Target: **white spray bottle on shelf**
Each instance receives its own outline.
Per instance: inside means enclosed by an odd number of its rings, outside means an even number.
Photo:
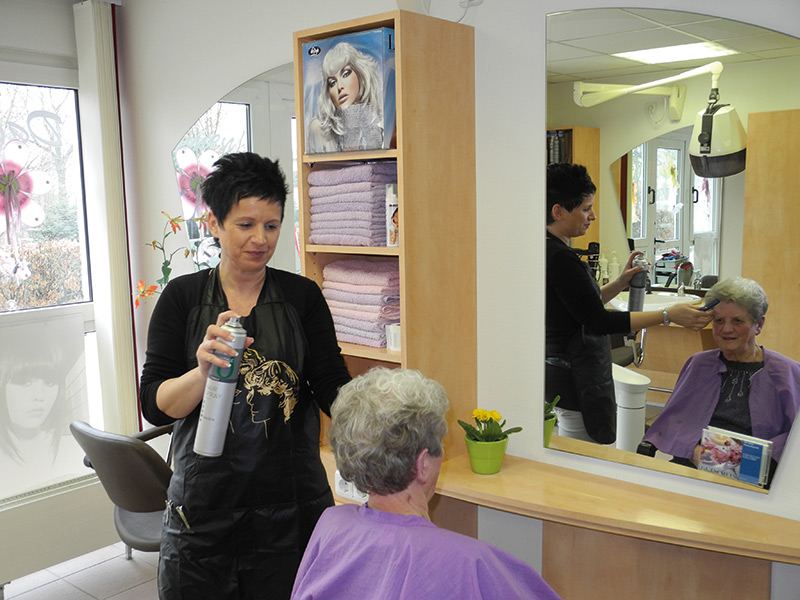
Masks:
[[[620,274],[620,265],[616,255],[616,252],[612,250],[612,255],[609,261],[608,266],[608,277],[610,281],[615,280]]]

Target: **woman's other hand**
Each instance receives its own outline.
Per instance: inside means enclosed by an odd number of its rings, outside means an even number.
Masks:
[[[667,308],[667,313],[671,322],[672,322],[695,331],[699,331],[706,327],[713,319],[713,315],[711,311],[700,311],[701,303],[697,302],[695,303],[687,303],[675,304]]]

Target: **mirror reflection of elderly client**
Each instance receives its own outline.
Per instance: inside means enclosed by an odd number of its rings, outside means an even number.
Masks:
[[[447,428],[445,417],[449,405],[443,386],[413,370],[375,368],[342,387],[332,408],[330,441],[341,475],[371,495],[366,505],[346,504],[327,509],[318,522],[305,553],[293,588],[293,600],[321,600],[365,598],[395,599],[408,598],[555,599],[559,598],[531,567],[510,554],[478,540],[436,527],[429,519],[428,504],[433,495],[443,458],[442,440]]]
[[[738,277],[718,282],[706,293],[706,302],[717,298],[720,302],[713,310],[713,337],[720,348],[693,354],[684,366],[664,410],[649,428],[643,439],[674,458],[676,462],[698,464],[702,429],[709,425],[773,441],[773,471],[779,460],[800,404],[800,363],[756,344],[756,336],[762,331],[768,306],[767,296],[759,284],[751,279]]]

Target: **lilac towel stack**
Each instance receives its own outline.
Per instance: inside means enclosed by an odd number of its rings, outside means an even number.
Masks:
[[[361,259],[341,260],[330,263],[323,268],[323,278],[322,291],[331,311],[338,341],[379,348],[386,348],[385,325],[400,322],[400,305],[399,268],[397,262],[373,262]]]
[[[314,170],[308,175],[310,206],[310,226],[309,243],[323,245],[386,246],[386,185],[397,183],[397,162],[382,162],[377,163],[365,163],[336,168]]]

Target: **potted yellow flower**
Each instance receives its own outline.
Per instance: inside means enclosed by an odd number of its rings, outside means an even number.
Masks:
[[[508,442],[508,436],[512,433],[521,431],[522,427],[503,428],[506,422],[497,411],[488,411],[481,409],[475,409],[472,415],[475,422],[475,426],[458,419],[458,424],[466,431],[465,440],[470,460],[471,467],[474,472],[482,474],[490,474],[499,472]]]

